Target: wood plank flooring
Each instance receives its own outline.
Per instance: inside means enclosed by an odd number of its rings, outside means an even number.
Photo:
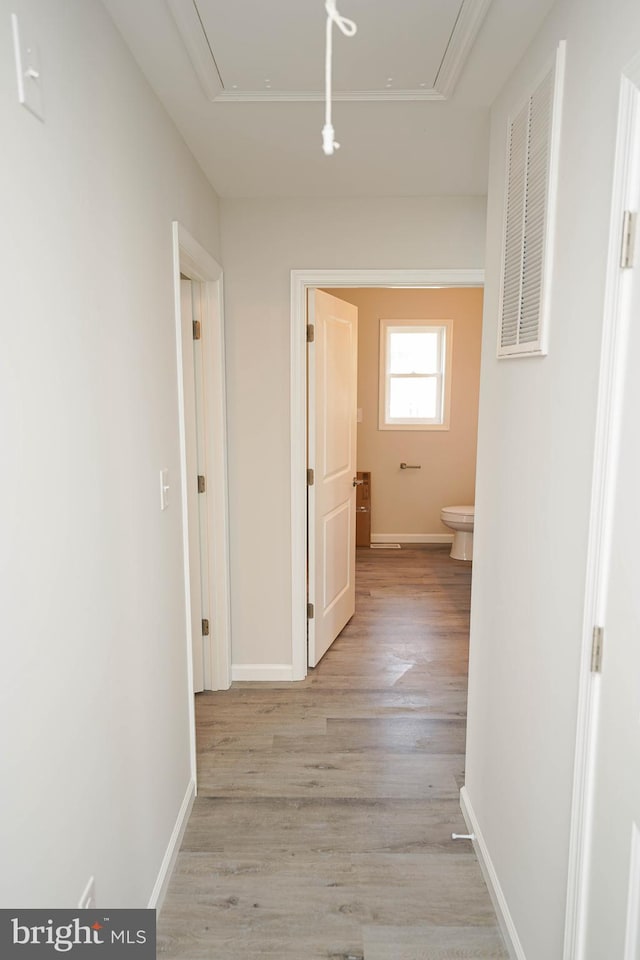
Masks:
[[[459,789],[463,782],[470,577],[470,565],[449,559],[447,546],[358,551],[356,614],[315,670],[300,684],[236,684],[228,691],[197,696],[199,792],[158,924],[158,956],[175,960],[493,960],[507,957],[478,863],[468,841],[451,841],[451,832],[467,833],[459,808]]]

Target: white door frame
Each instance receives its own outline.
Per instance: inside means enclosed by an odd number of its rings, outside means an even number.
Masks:
[[[454,269],[381,269],[373,270],[351,269],[300,269],[291,271],[290,380],[291,408],[291,500],[292,680],[303,680],[307,673],[307,489],[306,479],[307,459],[307,386],[306,359],[307,291],[313,287],[332,288],[375,287],[422,288],[447,286],[456,287],[484,286],[484,270]]]
[[[231,649],[228,508],[224,325],[223,318],[223,269],[178,221],[173,221],[173,271],[174,275],[180,440],[181,488],[183,526],[186,626],[188,653],[190,694],[194,693],[191,647],[190,579],[187,511],[187,488],[188,476],[193,481],[198,468],[187,460],[183,365],[193,363],[193,357],[183,355],[182,323],[191,325],[192,317],[181,318],[180,301],[180,275],[202,284],[204,294],[202,335],[205,411],[205,419],[207,426],[206,458],[209,564],[208,608],[210,612],[209,656],[204,658],[211,666],[209,676],[205,675],[205,689],[228,689],[231,682]]]
[[[609,551],[615,491],[616,451],[622,403],[620,387],[624,358],[621,345],[625,300],[631,277],[620,268],[622,219],[625,209],[637,210],[637,188],[632,179],[638,168],[633,162],[640,137],[636,122],[640,100],[640,54],[623,73],[620,91],[617,138],[613,172],[613,185],[605,296],[591,500],[577,723],[564,949],[563,960],[581,960],[584,956],[590,873],[590,848],[595,780],[595,759],[600,693],[600,675],[591,672],[591,662],[594,625],[603,625],[608,577]]]

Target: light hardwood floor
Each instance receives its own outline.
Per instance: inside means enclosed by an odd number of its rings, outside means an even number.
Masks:
[[[316,669],[300,684],[234,684],[229,691],[197,695],[199,792],[158,925],[158,955],[173,960],[277,960],[496,960],[507,957],[478,863],[468,841],[451,841],[451,832],[467,833],[459,808],[459,789],[463,782],[470,580],[470,565],[449,559],[447,547],[411,547],[400,550],[358,550],[357,613]]]

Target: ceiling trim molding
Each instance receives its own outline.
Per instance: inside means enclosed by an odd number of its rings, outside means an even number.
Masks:
[[[224,89],[222,81],[216,63],[194,0],[166,0],[185,46],[189,59],[207,98],[212,101],[216,101]]]
[[[315,102],[324,100],[323,91],[225,90],[214,56],[202,23],[195,0],[166,0],[170,9],[194,70],[206,96],[211,102]],[[355,91],[334,91],[333,99],[337,101],[441,101],[451,97],[492,0],[463,0],[458,16],[432,88],[424,88],[397,90],[387,89]]]
[[[317,91],[276,91],[272,90],[254,91],[224,90],[214,98],[214,102],[319,102],[324,100],[324,93]],[[435,88],[423,89],[393,90],[333,91],[332,96],[332,101],[379,101],[436,100],[440,101],[447,99]]]
[[[434,84],[436,90],[446,99],[452,94],[464,66],[474,44],[492,0],[465,0],[462,6]]]

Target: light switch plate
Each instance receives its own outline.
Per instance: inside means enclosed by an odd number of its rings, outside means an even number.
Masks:
[[[44,121],[44,104],[42,78],[38,50],[33,37],[24,23],[20,23],[16,14],[12,14],[12,27],[17,76],[19,102],[23,105],[40,120]]]

